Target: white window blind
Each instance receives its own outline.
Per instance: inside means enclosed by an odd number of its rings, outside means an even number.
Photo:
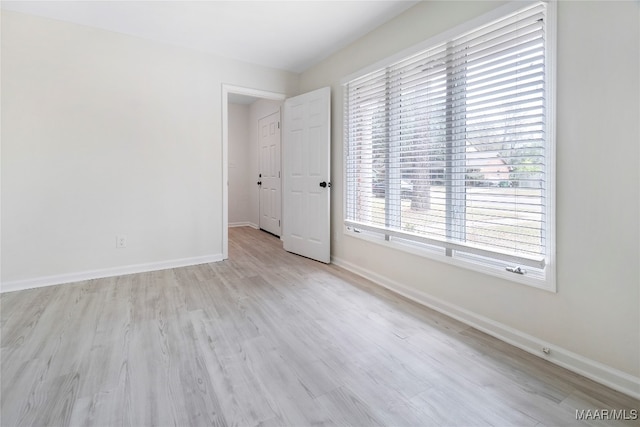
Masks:
[[[381,233],[388,239],[402,238],[442,247],[446,255],[474,254],[494,260],[542,269],[545,265],[547,242],[548,151],[546,94],[547,90],[547,70],[545,56],[545,3],[539,3],[374,72],[348,82],[345,86],[345,224],[353,228]]]

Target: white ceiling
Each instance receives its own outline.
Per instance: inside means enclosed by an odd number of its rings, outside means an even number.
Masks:
[[[301,72],[414,5],[419,1],[399,0],[311,1],[298,0],[282,1],[263,0],[259,1],[1,1],[2,9],[11,10],[104,29],[180,46],[265,66],[296,72]]]

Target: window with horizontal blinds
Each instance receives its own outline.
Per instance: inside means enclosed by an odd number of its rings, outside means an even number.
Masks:
[[[549,151],[547,106],[548,80],[546,53],[546,4],[534,4],[373,72],[347,82],[345,88],[345,224],[356,230],[380,233],[387,239],[404,239],[440,247],[447,256],[474,254],[484,259],[501,261],[511,271],[522,274],[526,267],[544,270],[548,248]]]

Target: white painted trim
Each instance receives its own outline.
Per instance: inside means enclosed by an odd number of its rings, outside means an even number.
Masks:
[[[39,277],[28,279],[11,281],[0,284],[0,293],[10,292],[56,285],[95,279],[153,271],[203,264],[208,263],[223,261],[222,253],[202,256],[131,265],[102,269],[57,275]]]
[[[640,378],[595,361],[523,332],[516,329],[432,296],[426,293],[337,257],[332,257],[332,264],[352,272],[396,293],[462,322],[516,347],[597,382],[640,400]],[[541,348],[548,348],[552,351],[547,355],[542,352]]]
[[[547,194],[546,217],[546,240],[548,244],[546,283],[552,288],[553,292],[557,292],[557,266],[556,245],[557,241],[556,228],[556,212],[557,202],[556,197],[557,183],[556,158],[557,154],[556,145],[556,123],[558,122],[556,106],[557,71],[556,67],[557,51],[557,1],[542,0],[547,3],[546,24],[546,67],[549,78],[546,79],[547,117],[551,119],[547,120],[548,155],[546,161],[546,171],[548,183],[546,187]]]
[[[229,93],[251,96],[258,98],[279,101],[287,99],[285,94],[243,87],[231,85],[223,83],[222,87],[221,101],[222,119],[222,208],[222,259],[228,259],[228,230],[229,226],[228,219],[228,103],[228,97]]]
[[[379,233],[371,233],[364,230],[360,232],[354,232],[353,227],[347,226],[343,226],[343,235],[356,239],[362,240],[394,250],[402,251],[433,260],[434,261],[497,277],[518,284],[522,284],[546,291],[556,293],[555,287],[547,286],[549,282],[532,274],[522,275],[513,274],[508,272],[497,263],[491,264],[485,261],[481,262],[475,261],[467,255],[451,257],[445,255],[443,246],[436,246],[408,240],[402,241],[398,239],[386,240],[383,234]]]
[[[233,223],[229,223],[228,226],[229,228],[240,227],[250,227],[254,229],[259,229],[258,225],[255,224],[251,222],[235,222]]]

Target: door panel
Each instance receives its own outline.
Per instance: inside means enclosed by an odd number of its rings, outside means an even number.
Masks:
[[[321,188],[320,182],[330,182],[330,89],[328,87],[285,100],[282,141],[283,145],[283,169],[284,173],[283,186],[283,238],[285,250],[326,263],[330,263],[330,185]]]
[[[259,199],[260,205],[259,226],[262,229],[278,236],[282,235],[281,234],[281,162],[280,153],[281,149],[280,120],[280,113],[275,113],[259,120],[258,124],[259,130],[259,149],[260,157],[259,161],[260,167],[259,175],[260,189],[260,195]]]

